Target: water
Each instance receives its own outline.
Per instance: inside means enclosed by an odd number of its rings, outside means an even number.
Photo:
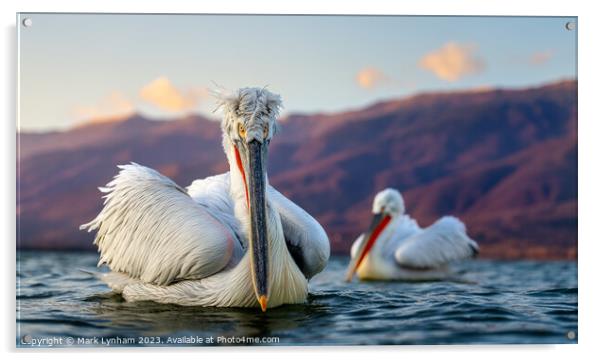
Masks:
[[[268,310],[265,314],[256,309],[225,309],[163,305],[150,302],[126,303],[120,296],[112,294],[105,285],[77,269],[94,269],[97,259],[96,253],[21,252],[17,273],[17,346],[32,347],[22,342],[54,342],[54,346],[83,342],[118,342],[149,346],[180,342],[189,346],[193,344],[229,345],[250,343],[288,345],[430,344],[501,343],[577,343],[577,262],[545,262],[525,261],[511,262],[476,260],[454,266],[463,278],[474,282],[390,283],[376,282],[348,284],[342,281],[348,257],[333,257],[326,270],[311,281],[308,303],[301,305],[290,305]]]

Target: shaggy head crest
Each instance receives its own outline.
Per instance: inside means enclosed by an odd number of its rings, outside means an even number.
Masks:
[[[405,207],[403,199],[401,193],[395,189],[391,188],[386,188],[380,192],[375,196],[372,209],[373,213],[385,213],[394,216],[399,215],[405,213]]]
[[[271,92],[264,88],[241,88],[232,94],[225,96],[219,96],[218,105],[224,112],[224,116],[221,124],[224,136],[234,143],[243,140],[248,142],[254,139],[260,142],[270,141],[277,129],[277,125],[276,118],[278,117],[282,104],[281,97]]]

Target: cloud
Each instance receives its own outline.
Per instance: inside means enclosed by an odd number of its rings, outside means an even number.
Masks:
[[[152,81],[141,89],[139,95],[145,101],[163,110],[174,112],[179,112],[192,110],[198,105],[200,101],[208,92],[204,89],[191,89],[183,91],[175,87],[167,77],[162,76]]]
[[[390,80],[388,76],[378,69],[371,67],[366,67],[358,72],[356,76],[356,81],[359,86],[366,89],[370,89],[389,83]]]
[[[484,61],[475,54],[476,46],[469,44],[461,44],[453,42],[448,42],[440,48],[427,54],[420,60],[419,65],[423,68],[434,73],[437,77],[450,82],[456,81],[465,76],[479,73],[483,71],[485,67]]]
[[[122,93],[118,91],[114,91],[102,99],[95,105],[83,106],[78,106],[73,109],[73,115],[79,120],[105,120],[113,118],[120,118],[128,116],[135,112],[135,108],[131,101]]]
[[[538,66],[546,64],[552,57],[553,55],[552,51],[548,50],[544,51],[533,52],[529,58],[529,64],[534,66]]]

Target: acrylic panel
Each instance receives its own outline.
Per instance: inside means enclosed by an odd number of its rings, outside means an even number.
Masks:
[[[162,346],[259,346],[280,345],[529,344],[577,342],[577,17],[359,16],[21,13],[17,15],[18,55],[17,183],[17,347]]]

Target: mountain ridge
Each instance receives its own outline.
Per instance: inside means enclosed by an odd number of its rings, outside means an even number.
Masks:
[[[496,258],[575,258],[577,238],[576,154],[577,150],[576,81],[561,81],[537,87],[420,94],[410,97],[372,104],[366,108],[333,114],[291,114],[281,122],[281,131],[272,142],[269,162],[270,182],[317,218],[325,227],[331,238],[334,253],[347,252],[349,245],[368,224],[373,193],[387,186],[399,188],[404,195],[409,212],[423,227],[444,214],[458,215],[467,225],[469,233],[481,243],[484,256]],[[18,172],[19,195],[17,213],[20,223],[19,246],[26,248],[92,248],[90,235],[77,231],[76,226],[92,218],[102,205],[97,189],[116,174],[116,165],[134,161],[157,169],[184,187],[195,179],[228,170],[222,149],[219,123],[200,116],[190,116],[171,121],[153,121],[137,114],[121,122],[96,124],[44,135],[21,133]]]

